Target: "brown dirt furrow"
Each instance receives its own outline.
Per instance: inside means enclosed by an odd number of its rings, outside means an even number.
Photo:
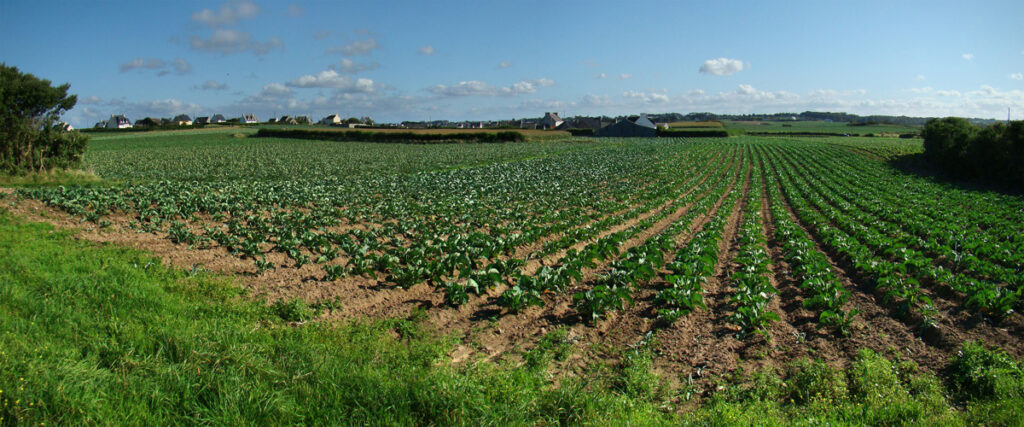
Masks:
[[[920,319],[901,316],[894,308],[884,303],[864,278],[860,277],[856,270],[837,253],[821,245],[819,236],[798,218],[788,204],[783,206],[791,218],[815,243],[815,250],[823,253],[845,288],[852,293],[847,307],[855,308],[860,312],[855,321],[855,330],[850,337],[842,341],[849,354],[854,354],[862,346],[882,351],[896,349],[905,357],[913,359],[920,365],[932,370],[942,369],[950,357],[955,354],[963,342],[980,339],[992,345],[997,345],[1019,357],[1024,355],[1024,344],[1008,329],[998,328],[978,319],[956,304],[937,296],[933,298],[937,311],[937,332],[925,332],[919,327]]]
[[[704,288],[706,309],[700,309],[678,320],[671,326],[662,330],[657,334],[659,346],[658,351],[661,356],[654,364],[665,371],[675,373],[679,376],[688,375],[695,378],[696,383],[709,384],[710,376],[721,375],[736,369],[740,361],[737,354],[744,344],[734,337],[736,330],[728,319],[732,311],[728,278],[735,267],[732,262],[738,250],[736,239],[745,198],[743,196],[731,211],[719,247],[718,258],[713,275],[706,282]],[[744,179],[743,195],[748,193],[750,185],[749,172]]]

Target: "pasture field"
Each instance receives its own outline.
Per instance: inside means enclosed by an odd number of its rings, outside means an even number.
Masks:
[[[416,384],[451,398],[451,407],[422,401],[387,382],[400,401],[364,399],[330,406],[320,412],[366,420],[391,403],[391,422],[464,423],[481,420],[499,423],[625,422],[656,423],[832,422],[851,423],[1021,421],[1024,375],[1018,362],[1024,354],[1024,199],[1017,195],[975,190],[894,169],[887,161],[922,150],[920,140],[837,138],[602,139],[588,142],[416,145],[241,138],[228,131],[139,138],[96,138],[85,162],[107,185],[20,188],[0,200],[13,215],[74,231],[77,241],[109,243],[144,250],[172,267],[152,273],[174,283],[183,270],[206,281],[229,280],[235,285],[170,285],[171,309],[156,297],[123,296],[172,317],[188,311],[202,317],[228,316],[222,328],[239,344],[223,351],[207,337],[199,359],[177,349],[176,362],[202,373],[216,358],[232,376],[229,384],[210,376],[194,378],[207,405],[182,397],[194,413],[225,421],[216,404],[277,395],[268,408],[244,407],[265,416],[302,400],[342,395],[329,378],[367,360],[331,361],[331,347],[395,356],[356,375],[362,379],[400,375],[405,362],[430,379]],[[78,360],[137,378],[146,368],[158,377],[171,374],[127,357],[114,362],[86,351]],[[56,239],[7,217],[2,225],[32,241]],[[288,342],[266,354],[233,356],[237,347],[256,348],[274,341],[265,332]],[[490,400],[499,388],[511,396],[488,413],[466,409]],[[252,395],[224,393],[230,385],[253,381]],[[159,344],[129,354],[163,360]],[[353,343],[352,324],[380,340]],[[190,340],[160,328],[160,342]],[[245,290],[240,298],[222,295],[235,286]],[[443,379],[426,367],[443,365]],[[301,360],[296,371],[281,360]],[[165,420],[204,419],[185,414]],[[362,386],[346,382],[345,394]]]

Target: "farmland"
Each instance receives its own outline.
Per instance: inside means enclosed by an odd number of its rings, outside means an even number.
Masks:
[[[911,363],[929,373],[943,372],[968,343],[980,340],[1018,359],[1024,356],[1024,201],[1018,195],[972,190],[893,169],[886,160],[921,151],[920,141],[875,138],[822,138],[616,139],[424,146],[253,138],[224,131],[124,137],[97,136],[84,161],[106,184],[23,188],[4,204],[15,214],[77,230],[80,239],[145,249],[179,269],[228,275],[264,306],[295,308],[286,317],[293,329],[371,319],[418,319],[429,332],[453,338],[443,357],[456,366],[481,362],[531,363],[530,350],[551,345],[552,330],[578,350],[553,369],[568,375],[582,375],[593,363],[629,364],[628,349],[637,349],[680,395],[711,396],[718,382],[739,372],[778,370],[811,358],[838,369],[873,363],[873,353]]]

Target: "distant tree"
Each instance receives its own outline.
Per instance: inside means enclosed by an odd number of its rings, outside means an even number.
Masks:
[[[7,173],[21,173],[29,171],[42,171],[54,168],[67,168],[77,166],[86,147],[88,138],[76,131],[68,131],[58,123],[61,115],[75,106],[78,96],[68,94],[69,83],[54,88],[49,80],[40,79],[31,74],[21,72],[15,67],[0,63],[0,171]]]
[[[958,169],[958,163],[966,159],[966,148],[971,138],[979,131],[978,127],[973,125],[966,119],[955,117],[929,120],[925,125],[922,131],[926,156],[934,162],[942,163],[942,166],[948,169]]]

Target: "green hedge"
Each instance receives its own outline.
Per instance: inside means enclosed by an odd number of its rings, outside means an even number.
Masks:
[[[954,175],[969,178],[980,178],[996,181],[1020,188],[1024,188],[1024,121],[1013,121],[1008,124],[1000,122],[984,128],[974,125],[962,118],[950,117],[941,119],[932,119],[927,122],[921,134],[924,139],[925,156],[934,164]]]
[[[723,129],[700,129],[696,130],[684,129],[673,129],[658,129],[658,137],[728,137],[728,132]]]
[[[266,137],[342,141],[390,143],[406,143],[425,144],[448,143],[486,143],[521,142],[527,140],[521,132],[507,131],[491,133],[487,132],[447,133],[383,132],[351,131],[331,131],[304,129],[278,129],[262,128],[257,132],[256,137]]]

